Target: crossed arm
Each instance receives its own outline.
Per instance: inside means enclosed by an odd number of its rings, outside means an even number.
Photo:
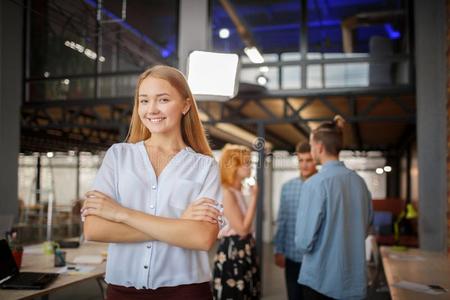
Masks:
[[[219,228],[218,229],[217,220],[220,213],[217,209],[211,207],[210,205],[216,202],[206,198],[199,199],[186,209],[180,219],[162,217],[146,214],[142,212],[124,207],[105,194],[97,191],[87,192],[87,199],[84,204],[82,210],[82,214],[86,219],[84,225],[84,234],[87,240],[103,242],[125,243],[142,242],[154,240],[165,242],[172,245],[184,248],[196,250],[209,250],[216,240]]]

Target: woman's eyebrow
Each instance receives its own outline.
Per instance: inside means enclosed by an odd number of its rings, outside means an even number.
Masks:
[[[156,97],[165,96],[169,96],[169,94],[167,93],[159,93],[161,94],[157,94]],[[148,97],[148,95],[146,94],[140,94],[137,96],[142,97]]]
[[[169,96],[169,94],[167,93],[161,93],[156,95],[157,97],[164,96]]]

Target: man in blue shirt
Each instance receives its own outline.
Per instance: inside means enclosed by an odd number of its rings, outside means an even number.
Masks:
[[[302,255],[300,251],[296,249],[294,241],[295,237],[295,228],[298,204],[300,199],[300,194],[302,186],[305,180],[313,175],[317,172],[316,165],[311,155],[309,143],[299,143],[296,148],[297,157],[299,162],[300,176],[290,180],[283,185],[281,193],[280,205],[278,213],[277,226],[277,230],[274,238],[275,254],[275,262],[277,266],[284,268],[287,291],[289,300],[296,300],[303,299],[302,294],[301,286],[297,281],[301,265]]]
[[[301,193],[296,226],[295,243],[298,249],[304,254],[298,282],[303,285],[303,292],[306,299],[363,299],[366,295],[366,284],[365,239],[372,217],[371,196],[363,179],[353,171],[346,168],[343,163],[338,160],[338,155],[343,145],[343,118],[338,118],[331,122],[327,122],[322,124],[312,132],[310,140],[311,150],[314,159],[322,165],[319,172],[304,183]]]

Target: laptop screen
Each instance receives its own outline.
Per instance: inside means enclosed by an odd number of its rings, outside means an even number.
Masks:
[[[9,276],[15,275],[18,271],[14,258],[7,242],[5,239],[1,239],[3,240],[0,240],[0,280],[1,280]]]

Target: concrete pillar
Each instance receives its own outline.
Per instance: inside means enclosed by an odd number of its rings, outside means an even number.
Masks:
[[[178,52],[179,63],[178,68],[186,75],[186,71],[187,59],[190,52],[194,50],[210,50],[211,28],[209,5],[209,0],[180,0],[179,21]]]
[[[18,213],[18,158],[20,143],[20,108],[22,101],[23,79],[23,1],[0,1],[0,167],[0,215],[14,215],[17,219]]]
[[[416,81],[417,119],[417,137],[419,180],[419,235],[420,249],[436,251],[447,251],[447,133],[447,97],[446,90],[447,72],[446,41],[447,31],[446,0],[431,1],[415,0],[414,2]]]

